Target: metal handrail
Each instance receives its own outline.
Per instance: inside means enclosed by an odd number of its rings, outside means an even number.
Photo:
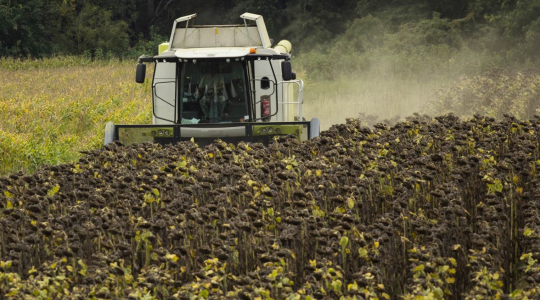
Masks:
[[[284,86],[285,83],[289,84],[293,83],[297,85],[298,85],[299,90],[298,91],[298,101],[294,102],[281,102],[282,105],[291,105],[296,104],[298,105],[297,110],[297,115],[300,121],[301,119],[302,121],[302,105],[304,101],[304,84],[303,80],[299,79],[300,80],[282,81],[277,83],[278,87],[281,83],[282,87],[281,91],[282,93],[282,99],[285,99],[284,94],[285,90]],[[288,120],[288,113],[289,111],[284,106],[282,112],[282,116],[284,120]],[[287,87],[288,88],[288,84]],[[288,89],[287,90],[288,93]]]

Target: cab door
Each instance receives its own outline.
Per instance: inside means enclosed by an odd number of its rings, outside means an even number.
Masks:
[[[282,121],[279,113],[278,115],[279,108],[277,104],[277,84],[274,75],[270,66],[270,62],[266,60],[256,60],[249,63],[253,104],[253,110],[255,113],[255,117],[256,121],[274,122]]]
[[[177,79],[177,62],[157,62],[155,68],[153,86],[153,124],[172,124],[176,123],[177,117]]]

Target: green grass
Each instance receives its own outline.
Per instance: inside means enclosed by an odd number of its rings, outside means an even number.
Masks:
[[[68,67],[97,66],[126,65],[135,63],[131,61],[124,62],[118,59],[102,60],[93,60],[83,56],[55,56],[50,58],[38,59],[21,59],[5,57],[0,57],[0,69],[5,70],[21,70],[42,69],[46,69]]]
[[[102,147],[105,123],[111,120],[118,124],[122,123],[133,124],[151,124],[151,100],[149,83],[140,86],[134,82],[135,64],[116,61],[100,62],[88,62],[79,67],[79,58],[68,57],[45,60],[19,62],[5,59],[0,61],[0,81],[2,85],[0,92],[0,175],[21,171],[32,172],[42,164],[55,164],[72,161],[79,157],[79,151],[90,148]]]

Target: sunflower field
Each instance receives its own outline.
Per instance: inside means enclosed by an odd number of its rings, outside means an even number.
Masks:
[[[291,137],[277,137],[269,146],[241,143],[236,146],[218,141],[201,149],[194,141],[172,145],[142,144],[126,146],[116,143],[86,152],[77,162],[37,168],[33,174],[17,173],[0,179],[0,296],[11,299],[535,299],[540,297],[540,214],[539,144],[540,120],[521,121],[509,115],[501,120],[476,115],[466,121],[450,115],[431,120],[413,118],[392,126],[378,124],[373,128],[363,127],[357,119],[332,127],[313,140],[302,143]]]

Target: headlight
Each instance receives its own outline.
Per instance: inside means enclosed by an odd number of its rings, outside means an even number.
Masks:
[[[273,133],[273,129],[271,126],[268,130],[268,133]]]
[[[163,131],[161,130],[159,130],[158,133],[159,135],[163,135]]]
[[[164,134],[166,135],[164,136],[169,136],[169,131],[167,130],[165,130]]]
[[[279,133],[277,134],[281,133],[281,129],[280,128],[276,128],[276,133]]]
[[[156,136],[156,131],[152,131],[151,134],[152,136]]]
[[[266,128],[264,128],[261,130],[262,134],[266,134],[267,131]]]

